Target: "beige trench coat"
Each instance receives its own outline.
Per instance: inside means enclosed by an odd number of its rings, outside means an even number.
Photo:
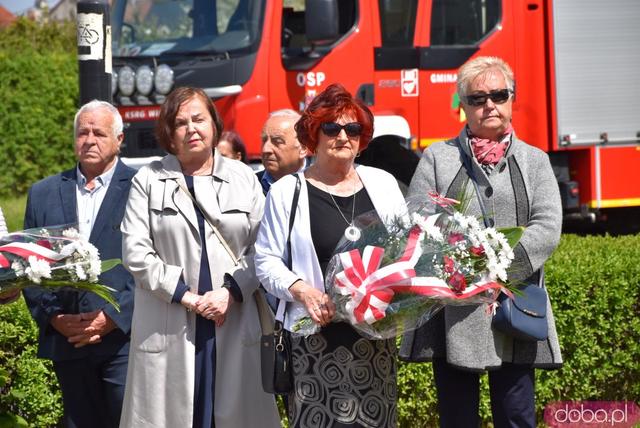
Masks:
[[[135,278],[136,286],[127,382],[120,427],[152,427],[183,428],[192,426],[194,382],[195,314],[178,303],[171,303],[180,276],[196,293],[200,267],[201,245],[196,213],[191,199],[177,184],[186,185],[178,160],[172,154],[141,169],[134,178],[122,226],[123,238],[123,263]],[[195,191],[199,203],[225,238],[236,255],[244,255],[237,266],[206,224],[206,239],[213,289],[221,287],[225,272],[232,275],[242,290],[243,302],[231,304],[223,326],[216,329],[216,347],[215,424],[217,428],[280,427],[274,396],[263,392],[261,385],[259,345],[260,327],[253,293],[258,286],[253,265],[253,247],[264,204],[262,189],[251,169],[239,162],[223,158],[216,151],[213,173],[209,180],[196,180]]]

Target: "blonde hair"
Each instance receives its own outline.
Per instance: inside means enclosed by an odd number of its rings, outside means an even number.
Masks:
[[[467,96],[467,92],[472,82],[480,76],[490,71],[498,70],[504,76],[508,89],[514,90],[514,75],[512,70],[506,62],[500,58],[488,56],[480,56],[469,61],[461,66],[458,72],[457,87],[457,93],[460,98]]]

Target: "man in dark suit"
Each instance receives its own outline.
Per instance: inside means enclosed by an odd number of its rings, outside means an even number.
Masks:
[[[271,112],[263,127],[261,135],[262,145],[261,161],[265,169],[255,173],[261,183],[265,196],[272,183],[285,176],[303,170],[306,166],[307,149],[298,141],[294,127],[301,115],[295,111],[288,108]]]
[[[39,343],[38,356],[52,360],[62,393],[64,408],[64,425],[71,428],[118,427],[126,377],[131,319],[133,308],[133,278],[120,264],[99,277],[100,282],[116,290],[115,295],[120,305],[120,313],[93,293],[70,291],[52,292],[37,288],[24,289],[24,296],[30,311],[39,328]],[[80,108],[74,119],[76,167],[37,182],[29,190],[24,223],[25,229],[52,225],[77,224],[81,235],[98,248],[102,260],[121,257],[121,237],[120,226],[135,170],[124,165],[117,157],[123,137],[123,122],[116,108],[105,102],[94,100]]]

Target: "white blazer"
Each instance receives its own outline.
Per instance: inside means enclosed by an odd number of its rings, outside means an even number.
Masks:
[[[292,271],[287,268],[286,244],[288,235],[291,204],[296,182],[295,176],[291,175],[284,177],[272,185],[267,195],[264,217],[261,222],[255,247],[255,264],[257,276],[267,291],[278,298],[289,302],[284,323],[285,328],[289,330],[299,319],[308,315],[304,305],[294,300],[288,288],[299,279],[324,292],[324,276],[319,264],[311,236],[307,184],[303,173],[297,173],[301,181],[301,186],[296,215],[291,233],[292,263]],[[356,164],[356,170],[378,214],[383,221],[388,222],[405,213],[404,199],[395,179],[391,174],[379,169]],[[278,318],[283,319],[279,312]]]

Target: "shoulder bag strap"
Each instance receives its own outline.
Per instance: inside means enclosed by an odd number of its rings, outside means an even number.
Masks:
[[[301,186],[301,181],[298,175],[299,174],[295,174],[296,180],[296,184],[293,197],[292,202],[289,221],[289,226],[287,242],[287,250],[288,254],[287,261],[287,266],[290,270],[292,267],[292,263],[291,240],[291,234],[296,215]]]
[[[240,258],[236,257],[225,239],[208,217],[205,211],[201,208],[199,204],[190,192],[178,181],[176,181],[178,185],[189,197],[193,201],[194,205],[200,212],[205,220],[209,225],[212,229],[214,233],[233,261],[235,266],[239,265]]]
[[[287,241],[286,245],[287,249],[287,266],[291,271],[292,267],[292,261],[291,238],[291,234],[295,219],[297,209],[301,186],[301,181],[299,176],[296,172],[295,176],[296,178],[296,183],[291,206],[289,221],[289,227]],[[278,300],[278,313],[281,313],[280,307],[282,303],[284,306],[282,310],[283,320],[286,315],[287,305],[288,307],[288,302],[283,300]]]

